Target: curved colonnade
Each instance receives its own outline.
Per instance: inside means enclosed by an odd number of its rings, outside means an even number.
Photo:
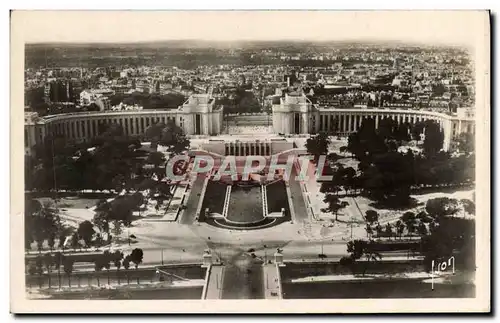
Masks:
[[[173,122],[182,128],[187,135],[216,135],[221,133],[222,128],[220,112],[216,115],[212,112],[192,113],[176,110],[142,110],[140,111],[92,112],[73,113],[54,115],[39,118],[34,122],[25,122],[25,147],[30,148],[49,134],[61,136],[77,141],[84,141],[92,139],[100,134],[101,125],[115,123],[121,125],[125,135],[142,136],[147,127],[158,122]],[[445,150],[449,145],[451,139],[464,132],[474,133],[474,119],[430,111],[418,110],[384,109],[347,109],[325,108],[305,111],[301,110],[285,109],[279,107],[273,107],[273,127],[275,133],[290,134],[299,134],[316,133],[322,131],[334,131],[343,136],[356,131],[365,118],[374,118],[376,128],[384,118],[391,118],[399,123],[406,122],[413,124],[421,121],[434,120],[440,125],[444,132]],[[269,147],[255,147],[255,154],[267,154]],[[226,145],[226,154],[237,153],[231,145]]]
[[[299,134],[316,133],[322,131],[329,132],[333,131],[337,133],[342,137],[356,131],[365,119],[370,118],[374,119],[376,128],[378,128],[380,121],[387,118],[391,118],[399,123],[405,123],[414,124],[429,120],[433,120],[439,124],[444,133],[444,149],[447,150],[452,139],[464,132],[474,133],[474,119],[469,117],[460,117],[432,111],[420,110],[410,110],[382,108],[375,109],[361,108],[343,109],[329,108],[309,109],[290,109],[286,107],[278,106],[273,109],[273,125],[275,132],[287,134]]]

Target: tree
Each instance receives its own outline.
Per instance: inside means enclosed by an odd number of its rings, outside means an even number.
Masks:
[[[348,206],[348,202],[344,201],[340,201],[340,199],[335,195],[331,194],[327,194],[326,196],[325,194],[324,202],[328,204],[327,208],[324,208],[320,211],[325,212],[327,212],[335,215],[335,220],[338,221],[338,211]]]
[[[96,247],[102,247],[104,244],[104,240],[101,234],[102,233],[96,233],[93,241],[93,245]]]
[[[354,262],[355,262],[353,258],[352,257],[348,257],[344,256],[339,260],[339,263],[341,266],[350,268],[351,272],[355,273],[354,272]]]
[[[139,264],[142,263],[143,259],[143,250],[139,248],[136,248],[131,252],[130,257],[130,261],[134,263],[137,270]]]
[[[44,270],[44,264],[43,257],[40,255],[38,255],[35,260],[35,266],[34,264],[35,270],[35,271],[38,275],[39,285],[40,289],[42,286],[42,277]]]
[[[118,220],[114,220],[113,222],[113,226],[112,231],[113,235],[115,238],[115,239],[121,235],[123,231],[122,228],[122,223]]]
[[[29,248],[32,241],[36,242],[38,251],[41,252],[46,239],[52,251],[55,242],[55,238],[57,233],[61,227],[57,208],[50,202],[41,203],[38,201],[28,197],[25,197],[25,243],[27,248]]]
[[[120,196],[115,199],[112,204],[110,213],[109,218],[111,220],[116,220],[121,221],[124,225],[129,226],[132,222],[132,210],[135,209],[135,205],[134,201],[132,197],[127,195],[128,196]]]
[[[393,235],[392,226],[390,223],[387,223],[385,227],[384,235],[390,239]]]
[[[415,232],[417,222],[416,219],[415,214],[412,212],[405,212],[401,218],[401,219],[405,225],[410,236],[411,238],[411,234]]]
[[[365,219],[368,224],[372,225],[377,222],[378,222],[379,216],[377,212],[373,210],[367,210],[365,214]]]
[[[130,267],[130,255],[127,255],[123,260],[122,262],[123,266],[126,271],[127,277],[127,284],[130,284],[129,275],[129,271],[128,271]]]
[[[110,217],[109,211],[97,211],[94,216],[93,221],[92,221],[99,230],[99,231],[107,234],[109,241],[109,215]]]
[[[53,231],[51,232],[49,232],[47,239],[47,243],[51,251],[54,249],[55,242],[56,236],[57,233]]]
[[[94,231],[93,224],[89,221],[84,221],[79,224],[79,226],[77,232],[78,232],[78,236],[82,238],[87,248],[90,247],[95,230]]]
[[[56,252],[53,258],[54,263],[53,261],[54,266],[58,273],[58,279],[59,289],[61,289],[61,266],[63,266],[64,262],[64,255],[60,252]]]
[[[111,267],[110,262],[114,261],[113,260],[114,254],[112,254],[107,250],[105,250],[102,255],[101,257],[102,261],[102,265],[107,271],[108,285],[110,285],[110,275],[109,271]]]
[[[130,256],[130,260],[133,264],[134,263],[136,270],[137,270],[140,263],[142,263],[143,259],[143,250],[139,248],[135,248],[131,253]],[[137,276],[137,284],[139,284],[139,276]]]
[[[48,277],[48,283],[50,289],[51,287],[51,271],[53,264],[53,259],[51,254],[50,253],[46,253],[43,257],[43,262],[45,267],[47,271]]]
[[[341,180],[346,191],[346,192],[351,189],[356,189],[357,180],[356,176],[356,172],[353,167],[348,167],[341,170]]]
[[[464,211],[471,215],[475,215],[475,203],[470,200],[466,199],[461,199],[460,201],[463,207]],[[465,217],[465,214],[464,215]]]
[[[360,259],[363,255],[366,247],[367,242],[364,240],[352,240],[347,243],[347,251],[350,255],[350,257],[354,260],[356,260]]]
[[[365,229],[365,230],[367,234],[368,239],[371,239],[373,234],[373,229],[371,225],[370,224],[366,224]]]
[[[64,252],[65,247],[65,243],[68,236],[71,235],[71,230],[70,232],[67,228],[63,228],[59,233],[58,240],[58,248],[61,248]]]
[[[467,155],[474,152],[475,148],[474,136],[470,133],[461,133],[458,138],[457,141],[459,149],[465,153]]]
[[[158,143],[163,146],[166,147],[171,157],[175,155],[179,155],[189,149],[190,145],[190,140],[186,136],[182,129],[173,122],[169,122],[162,130]]]
[[[396,232],[400,239],[401,239],[402,235],[404,232],[405,226],[401,220],[398,220],[396,223],[395,228],[396,226]]]
[[[436,198],[428,200],[425,208],[426,212],[434,218],[437,218],[452,215],[458,212],[459,208],[458,207],[458,202],[456,199],[452,199],[445,197],[439,197],[441,198]]]
[[[437,154],[443,147],[444,138],[444,134],[441,130],[439,124],[436,122],[428,119],[425,123],[425,129],[424,131],[425,137],[423,145],[424,154],[427,156],[433,156]]]
[[[39,229],[35,231],[34,236],[35,242],[36,240],[37,248],[37,249],[40,254],[43,247],[43,244],[45,240],[45,236],[44,232],[40,229]],[[38,222],[37,220],[35,223]]]
[[[457,263],[456,266],[460,266],[459,268],[466,270],[476,270],[476,261],[475,238],[476,232],[474,219],[467,219],[455,217],[443,217],[437,219],[437,225],[431,230],[429,234],[423,237],[421,242],[422,248],[422,253],[424,256],[424,263],[429,270],[433,261],[445,261],[452,255],[454,255]]]
[[[424,236],[427,235],[428,231],[426,226],[425,223],[421,222],[419,222],[419,224],[417,228],[417,232],[418,232],[420,236]]]
[[[383,236],[383,229],[381,225],[380,224],[376,224],[378,225],[375,228],[375,229],[377,236],[378,239]]]
[[[362,240],[354,240],[347,243],[347,251],[350,255],[351,260],[352,258],[353,264],[357,260],[365,256],[368,264],[371,261],[378,261],[383,257],[377,252],[376,252],[374,247],[375,243],[373,240],[368,241]],[[363,271],[363,277],[366,272],[367,266],[364,266]]]
[[[159,166],[164,164],[166,159],[165,158],[164,154],[160,152],[151,152],[148,156],[146,162],[146,163],[154,165],[155,168],[158,168]]]
[[[155,200],[156,200],[157,210],[159,209],[159,206],[163,204],[165,200],[167,200],[172,197],[172,190],[171,192],[172,185],[162,181],[154,181],[154,180],[150,182],[149,194],[148,198]]]
[[[118,250],[114,252],[112,256],[114,266],[116,267],[117,273],[118,285],[120,285],[120,278],[119,273],[121,266],[123,257],[124,257],[123,253],[120,251]]]
[[[411,131],[412,139],[418,142],[421,140],[421,135],[424,129],[424,125],[422,122],[418,122],[412,126]]]
[[[68,280],[69,288],[71,288],[71,273],[73,272],[74,260],[68,257],[65,257],[64,260],[64,270],[68,277]]]
[[[97,282],[98,286],[100,286],[100,281],[99,272],[101,271],[104,266],[103,256],[101,255],[97,255],[94,260],[94,269],[96,274]]]
[[[433,222],[435,221],[429,223],[429,232],[431,233],[435,232],[437,227],[438,227],[437,222]]]
[[[421,211],[416,215],[416,219],[417,219],[421,222],[426,223],[430,223],[435,220],[434,219],[434,218],[428,215],[427,212],[423,211]]]
[[[307,139],[305,146],[309,154],[313,155],[314,159],[314,164],[318,162],[320,156],[322,155],[326,156],[328,152],[328,148],[330,144],[331,143],[327,133],[321,131],[318,135],[314,136],[311,137]]]
[[[71,237],[71,239],[70,243],[72,248],[75,249],[77,248],[81,248],[80,242],[80,238],[78,234],[78,232],[74,232]]]
[[[397,126],[396,139],[400,142],[405,142],[410,141],[410,131],[409,127],[407,123],[401,123]]]

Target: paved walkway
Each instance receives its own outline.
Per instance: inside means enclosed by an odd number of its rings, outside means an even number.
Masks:
[[[291,199],[292,201],[295,214],[295,220],[299,222],[299,223],[304,222],[308,220],[308,212],[307,212],[299,181],[296,180],[297,173],[294,166],[292,170],[289,182],[289,186],[291,195]]]
[[[206,299],[221,299],[222,285],[222,279],[223,281],[225,267],[223,266],[212,266],[210,275],[208,281],[205,300]]]
[[[226,267],[224,273],[223,282],[222,299],[263,299],[262,262],[255,261],[249,254],[240,254],[231,259],[226,263]]]
[[[182,215],[179,221],[182,224],[192,224],[195,218],[198,205],[200,199],[200,195],[202,191],[205,177],[203,174],[199,174],[193,182],[192,186],[190,189],[188,200],[187,200],[185,209],[183,210]]]
[[[262,269],[263,270],[264,296],[265,299],[282,299],[281,290],[281,283],[278,269],[275,264],[265,264]]]
[[[183,197],[186,191],[187,184],[183,183],[182,183],[177,186],[173,195],[166,211],[162,218],[162,220],[169,221],[175,221],[177,217],[178,210],[181,204],[182,200]]]

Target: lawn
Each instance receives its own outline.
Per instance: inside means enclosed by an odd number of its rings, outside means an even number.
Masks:
[[[80,198],[64,197],[65,198],[60,198],[57,203],[54,204],[60,209],[82,209],[91,208],[96,205],[99,200],[99,199]],[[43,198],[38,198],[38,200],[42,203],[46,202],[50,202],[54,203],[54,199],[49,197],[45,197]]]
[[[246,222],[255,222],[263,219],[262,204],[262,195],[260,186],[256,186],[247,188],[238,187],[237,185],[233,185],[229,202],[227,218],[230,221],[245,223]]]

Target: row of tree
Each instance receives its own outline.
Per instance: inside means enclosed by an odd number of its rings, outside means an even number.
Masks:
[[[25,230],[24,235],[26,248],[29,249],[32,243],[36,242],[38,249],[41,250],[45,241],[47,241],[49,248],[53,249],[57,239],[61,245],[66,239],[67,232],[62,225],[61,222],[58,209],[51,203],[47,202],[42,204],[40,201],[29,198],[25,198]]]
[[[246,90],[244,86],[240,86],[236,89],[235,93],[222,99],[218,100],[218,104],[224,105],[224,114],[243,113],[255,113],[262,112],[262,105],[257,98],[253,92]]]
[[[182,105],[186,101],[186,97],[184,95],[175,93],[163,94],[153,94],[138,92],[134,92],[131,94],[117,94],[110,97],[110,102],[111,106],[115,106],[121,103],[128,105],[136,105],[141,106],[145,109],[175,109]]]
[[[183,153],[189,148],[190,143],[181,128],[172,123],[165,124],[159,123],[146,128],[144,139],[152,141],[151,151],[143,149],[139,139],[124,136],[122,127],[117,124],[105,124],[100,136],[87,143],[76,144],[62,137],[46,137],[44,142],[35,147],[35,157],[27,156],[25,169],[26,189],[30,190],[34,189],[44,191],[55,189],[77,190],[84,189],[120,189],[127,187],[131,189],[141,184],[146,179],[150,178],[153,173],[164,175],[160,168],[165,162],[164,154],[155,151],[158,145],[164,146],[171,155]],[[151,171],[144,167],[151,163],[154,167]]]
[[[58,276],[58,284],[61,289],[61,268],[66,275],[67,275],[69,287],[71,288],[71,275],[74,270],[75,256],[65,255],[59,251],[54,254],[48,253],[39,256],[32,262],[28,263],[28,275],[38,275],[42,278],[45,272],[47,273],[49,289],[51,286],[51,273],[56,269]],[[143,260],[144,255],[143,250],[139,248],[134,248],[130,254],[126,256],[120,251],[111,252],[106,250],[101,254],[94,255],[94,269],[96,273],[106,269],[108,274],[108,286],[110,283],[110,271],[112,264],[116,269],[116,275],[118,279],[118,284],[120,284],[120,279],[119,272],[122,267],[127,271],[127,283],[130,283],[129,279],[128,270],[131,264],[134,264],[136,271]],[[99,275],[96,275],[99,286],[100,284]],[[137,277],[137,282],[139,285],[139,277]],[[40,280],[40,286],[41,288],[41,278]]]
[[[475,157],[472,149],[470,136],[464,136],[460,139],[459,144],[465,153],[455,156],[448,152],[442,151],[442,133],[437,124],[432,121],[415,125],[415,135],[421,131],[425,132],[425,139],[423,143],[423,153],[415,153],[410,149],[403,151],[398,148],[406,141],[398,137],[402,128],[406,128],[405,133],[409,136],[409,131],[404,124],[400,125],[387,119],[386,125],[375,129],[372,121],[364,122],[359,131],[349,137],[348,147],[341,147],[341,152],[349,151],[359,162],[357,171],[352,167],[346,167],[341,163],[337,162],[342,156],[334,153],[330,154],[325,166],[324,175],[332,175],[332,180],[322,183],[321,192],[329,194],[337,194],[343,190],[347,194],[357,194],[361,193],[373,199],[381,205],[393,207],[405,207],[411,203],[410,192],[415,189],[431,186],[472,184],[475,178]],[[315,163],[319,162],[319,157],[327,154],[331,139],[327,133],[321,133],[308,139],[306,145],[309,154],[313,155]]]
[[[373,236],[375,232],[378,238],[398,236],[400,240],[406,229],[410,236],[416,231],[420,237],[419,246],[412,251],[418,250],[424,257],[424,265],[426,270],[430,270],[432,261],[438,262],[453,256],[460,259],[459,263],[462,269],[471,270],[475,268],[475,223],[474,219],[456,216],[460,210],[460,203],[465,212],[473,216],[475,212],[475,202],[466,199],[458,200],[444,197],[432,199],[427,202],[425,209],[416,215],[412,212],[405,212],[395,224],[388,223],[383,227],[379,222],[378,212],[371,210],[367,211],[365,215],[367,240],[360,239],[349,241],[347,245],[348,256],[341,258],[340,264],[351,268],[353,273],[357,272],[356,262],[364,257],[366,261],[361,269],[364,276],[371,261],[378,261],[382,259],[381,250],[384,250],[384,242],[374,240]]]

